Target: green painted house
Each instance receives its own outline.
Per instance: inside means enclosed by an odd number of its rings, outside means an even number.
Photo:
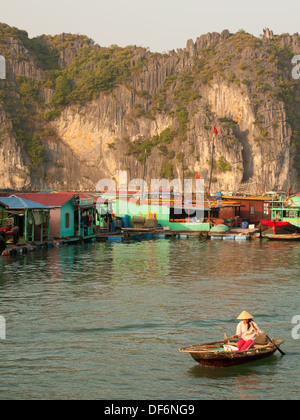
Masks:
[[[47,193],[22,193],[18,194],[19,197],[26,198],[53,207],[50,213],[50,236],[54,238],[65,238],[76,239],[81,238],[85,239],[95,237],[94,230],[94,220],[95,204],[92,197],[81,193],[57,192],[51,192]]]
[[[147,220],[157,220],[158,225],[168,227],[172,230],[192,230],[209,231],[211,226],[210,223],[204,222],[201,220],[197,220],[196,217],[189,217],[189,213],[192,215],[196,209],[191,207],[186,208],[184,212],[176,211],[174,207],[166,204],[151,204],[146,200],[142,200],[131,197],[117,197],[112,203],[113,212],[120,217],[128,216],[130,222],[136,218],[142,217]]]
[[[271,219],[281,221],[288,222],[300,228],[300,194],[296,194],[289,197],[280,197],[277,201],[272,201],[271,206]]]

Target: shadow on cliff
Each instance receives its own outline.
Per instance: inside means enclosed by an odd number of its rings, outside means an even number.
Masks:
[[[252,147],[249,142],[248,140],[249,130],[241,131],[239,126],[237,125],[234,129],[234,133],[236,137],[241,143],[243,147],[242,151],[243,167],[244,172],[243,173],[242,183],[246,183],[247,182],[253,177],[254,169],[253,154]]]

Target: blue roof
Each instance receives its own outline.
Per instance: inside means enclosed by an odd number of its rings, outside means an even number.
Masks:
[[[18,197],[13,195],[14,196],[6,197],[0,197],[0,205],[3,204],[9,208],[10,209],[52,209],[53,207],[38,203],[33,201]]]

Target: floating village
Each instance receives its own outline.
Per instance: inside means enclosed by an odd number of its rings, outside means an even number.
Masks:
[[[145,193],[138,191],[127,191],[65,192],[51,190],[38,192],[20,192],[4,189],[0,193],[0,255],[5,256],[21,254],[42,249],[69,245],[79,243],[102,241],[127,241],[149,239],[175,238],[182,239],[196,238],[206,240],[246,241],[255,239],[289,241],[300,240],[300,193],[294,194],[271,192],[261,195],[255,195],[224,193],[220,191],[212,195],[206,195],[201,204],[191,197],[190,201],[183,203],[182,195],[175,194],[172,190]],[[200,208],[202,217],[198,217]]]

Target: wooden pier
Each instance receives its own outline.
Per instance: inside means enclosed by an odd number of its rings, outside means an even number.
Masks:
[[[172,238],[195,237],[201,238],[207,237],[207,232],[195,231],[168,230],[162,229],[164,228],[123,228],[119,231],[115,232],[101,232],[96,235],[96,241],[127,241],[131,240],[152,239],[165,239]]]
[[[15,255],[16,256],[29,253],[29,252],[46,249],[55,247],[55,241],[43,241],[45,242],[23,243],[14,244],[12,243],[7,243],[6,249],[2,252],[2,256],[11,256]]]
[[[90,242],[125,242],[134,240],[138,241],[148,239],[187,239],[192,238],[202,240],[227,240],[244,241],[260,237],[258,229],[233,229],[228,233],[218,233],[209,231],[175,230],[166,230],[162,228],[123,228],[114,232],[109,232],[106,228],[98,230],[95,234],[85,237],[67,237],[40,242],[24,243],[13,244],[8,242],[6,249],[2,252],[2,256],[27,254],[28,252],[47,249],[50,248],[66,246],[73,244],[80,244]]]
[[[238,241],[249,240],[255,238],[260,238],[260,233],[258,229],[249,229],[235,228],[230,230],[230,232],[222,233],[212,232],[210,231],[208,235],[211,240],[233,240]]]
[[[162,228],[123,228],[116,232],[111,232],[105,231],[97,233],[96,238],[97,241],[121,241],[147,239],[186,239],[191,238],[206,239],[239,240],[249,240],[253,237],[259,237],[259,233],[258,229],[233,229],[228,233],[217,233],[209,231],[175,230],[165,230]]]

